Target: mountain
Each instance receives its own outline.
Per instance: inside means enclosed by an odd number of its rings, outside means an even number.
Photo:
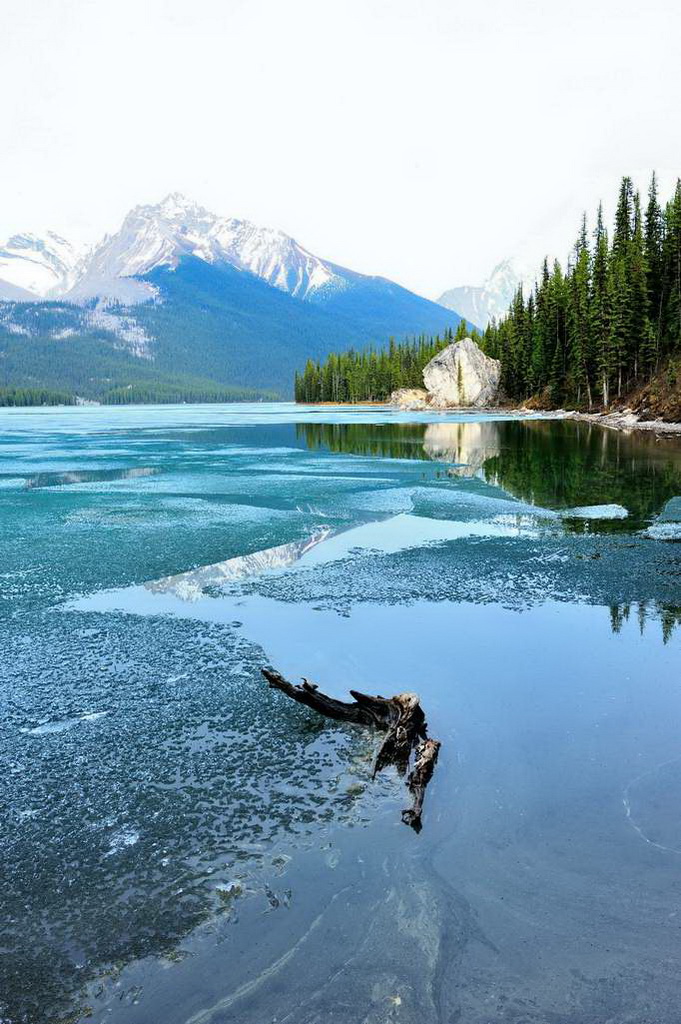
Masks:
[[[140,302],[154,297],[153,289],[138,280],[160,266],[176,269],[183,256],[194,256],[209,264],[227,263],[236,268],[249,271],[273,286],[297,298],[308,299],[321,289],[342,288],[345,283],[342,271],[312,254],[283,232],[259,227],[247,221],[219,217],[178,193],[172,193],[159,204],[138,206],[127,215],[120,230],[114,235],[105,237],[91,252],[81,266],[79,278],[66,294],[73,302],[104,296],[126,302]]]
[[[0,299],[28,300],[66,293],[75,283],[81,253],[68,242],[53,232],[48,232],[43,238],[30,234],[15,235],[0,247]]]
[[[209,387],[267,390],[290,396],[295,369],[301,369],[308,357],[323,358],[333,349],[383,344],[392,336],[443,331],[460,323],[457,313],[423,298],[386,279],[362,275],[315,256],[283,232],[260,228],[246,221],[218,217],[175,192],[158,204],[136,207],[126,216],[119,231],[80,254],[55,235],[33,238],[22,248],[15,237],[1,252],[10,254],[0,268],[0,327],[0,385],[67,387],[86,397],[100,398],[123,388],[149,387],[157,380],[164,393],[187,382],[205,392]]]
[[[438,303],[457,312],[469,322],[485,328],[492,318],[498,319],[506,314],[516,291],[520,283],[527,284],[533,279],[526,268],[516,259],[506,259],[498,264],[483,284],[479,286],[459,286],[446,291],[438,298]]]

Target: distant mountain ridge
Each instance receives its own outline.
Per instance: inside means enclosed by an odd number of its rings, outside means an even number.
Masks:
[[[299,299],[321,301],[327,293],[355,287],[359,281],[386,281],[382,278],[362,275],[314,255],[289,236],[278,230],[259,227],[249,221],[217,216],[178,192],[167,195],[159,204],[137,206],[127,214],[119,231],[88,248],[77,248],[50,231],[43,238],[33,235],[14,236],[0,251],[0,297],[18,298],[2,292],[5,287],[19,288],[25,301],[47,298],[80,302],[101,298],[125,304],[134,304],[154,298],[153,289],[142,279],[159,267],[176,268],[183,257],[193,256],[210,264],[226,263],[238,269],[249,271],[269,284]]]
[[[468,321],[483,328],[487,326],[494,317],[497,321],[507,313],[519,285],[529,283],[531,275],[527,268],[519,261],[509,257],[498,264],[481,286],[459,286],[446,291],[437,299],[438,303],[457,312]]]
[[[272,286],[304,300],[325,287],[344,287],[344,272],[309,252],[292,238],[277,230],[258,227],[249,221],[219,217],[178,193],[171,193],[160,204],[135,207],[125,218],[120,230],[112,236],[106,236],[81,262],[77,279],[65,296],[75,301],[101,296],[127,302],[143,301],[154,296],[148,285],[135,283],[136,278],[144,277],[160,266],[176,268],[182,256],[194,256],[209,264],[226,263],[238,269],[250,271]]]
[[[88,249],[78,249],[54,234],[16,236],[0,249],[0,385],[70,387],[86,397],[97,397],[112,389],[173,377],[230,387],[275,390],[284,395],[291,394],[294,374],[308,357],[323,358],[333,349],[383,344],[392,336],[437,332],[459,325],[459,315],[384,278],[363,275],[316,256],[283,232],[259,227],[247,221],[220,217],[175,192],[157,204],[134,207],[118,231]]]

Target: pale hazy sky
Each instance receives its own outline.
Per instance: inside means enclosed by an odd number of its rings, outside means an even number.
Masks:
[[[528,0],[191,0],[0,0],[0,141],[0,240],[15,231],[51,228],[69,237],[88,241],[116,228],[129,208],[179,189],[214,211],[285,230],[317,254],[363,272],[384,274],[430,297],[455,284],[480,282],[498,259],[516,254],[537,259],[545,252],[562,256],[576,233],[581,209],[612,195],[623,172],[633,174],[644,190],[653,166],[667,188],[681,171],[681,4],[675,0],[574,0],[570,3]]]

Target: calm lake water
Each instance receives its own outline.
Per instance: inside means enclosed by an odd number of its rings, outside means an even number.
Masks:
[[[635,1024],[681,1020],[681,442],[617,433],[583,423],[259,405],[0,411],[0,829],[0,1020],[5,1024],[90,1021],[117,1024]],[[259,671],[269,663],[293,680],[305,675],[339,698],[352,688],[385,695],[416,689],[442,750],[418,835],[400,822],[405,783],[390,772],[371,779],[376,736],[322,719],[267,687]]]

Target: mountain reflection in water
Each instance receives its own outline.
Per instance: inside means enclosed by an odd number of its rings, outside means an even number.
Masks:
[[[263,572],[286,568],[292,565],[318,544],[326,539],[333,532],[328,528],[321,527],[309,537],[229,559],[182,573],[169,576],[145,584],[145,588],[155,593],[172,593],[184,600],[198,600],[206,588],[219,586],[228,582],[249,577]]]

